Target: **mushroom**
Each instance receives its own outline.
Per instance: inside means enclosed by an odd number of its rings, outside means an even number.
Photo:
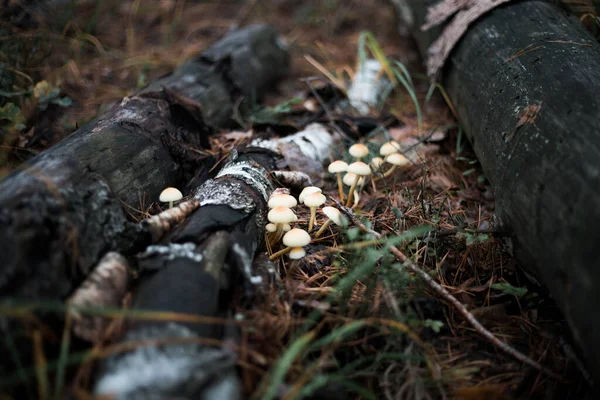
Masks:
[[[301,259],[302,258],[306,255],[306,251],[301,247],[295,247],[291,249],[289,253],[289,258],[293,260]]]
[[[344,200],[344,196],[342,180],[341,173],[346,171],[348,166],[346,162],[339,160],[334,161],[329,165],[328,170],[329,173],[335,173],[337,176],[337,181],[339,193],[340,201],[343,202]]]
[[[278,241],[285,228],[284,225],[294,221],[297,218],[293,211],[290,208],[281,206],[277,206],[270,210],[267,216],[269,222],[274,223],[276,226],[273,242]]]
[[[344,185],[348,186],[352,186],[354,182],[357,175],[353,173],[346,173],[343,178],[343,181]],[[359,180],[358,185],[360,185],[364,184],[365,179],[363,177],[359,177]]]
[[[162,191],[159,197],[159,201],[164,202],[168,202],[169,204],[169,209],[171,209],[173,205],[173,202],[180,200],[183,196],[181,192],[176,188],[172,187],[168,187]]]
[[[278,206],[284,206],[282,207],[292,208],[297,205],[297,201],[292,195],[286,194],[281,193],[279,194],[272,194],[269,199],[268,203],[268,207],[272,209]]]
[[[366,145],[360,143],[356,143],[349,148],[349,152],[357,161],[364,157],[366,157],[369,153],[369,151]]]
[[[406,157],[403,155],[399,153],[393,153],[387,156],[386,155],[385,161],[388,163],[392,164],[392,167],[387,171],[383,174],[383,177],[387,177],[399,166],[404,166],[409,164],[410,160]]]
[[[302,229],[298,228],[293,228],[283,236],[283,242],[287,247],[275,253],[270,256],[270,260],[274,260],[280,256],[289,252],[294,248],[300,248],[305,246],[309,244],[311,240],[310,236],[307,232]]]
[[[265,226],[265,230],[270,233],[272,233],[276,232],[277,228],[277,225],[273,223],[269,223]]]
[[[384,143],[380,148],[380,154],[384,157],[395,153],[399,153],[401,149],[401,147],[399,143],[395,141],[391,141]]]
[[[373,171],[374,172],[380,169],[381,167],[384,163],[384,159],[380,157],[375,157],[371,160],[370,165]]]
[[[322,191],[320,188],[312,186],[308,186],[310,187],[305,187],[300,194],[298,199],[300,203],[304,203],[304,201],[305,197],[313,193],[317,193],[315,192],[321,193]]]
[[[371,174],[371,170],[368,165],[360,161],[358,161],[353,163],[348,166],[348,172],[356,174],[355,180],[352,185],[349,192],[347,200],[345,206],[347,207],[351,205],[352,199],[353,194],[359,182],[359,179],[363,176],[367,176]]]
[[[316,238],[320,237],[327,228],[332,222],[337,225],[344,225],[344,223],[341,212],[337,208],[333,207],[323,207],[322,211],[328,218],[327,220],[317,232],[314,237]]]
[[[316,192],[307,196],[304,200],[304,204],[310,208],[310,212],[311,214],[308,227],[309,233],[313,228],[316,218],[316,209],[320,206],[326,202],[326,197],[322,193]]]

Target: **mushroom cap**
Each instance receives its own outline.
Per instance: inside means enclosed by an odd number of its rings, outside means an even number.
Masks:
[[[399,153],[395,153],[388,155],[385,159],[385,161],[391,164],[398,166],[402,166],[410,164],[410,160],[406,157],[403,155]]]
[[[348,186],[352,186],[353,185],[357,175],[353,173],[349,172],[344,175],[343,180],[344,185]],[[365,180],[365,179],[361,177],[358,182],[358,184],[359,186],[363,184]]]
[[[269,221],[276,224],[293,222],[296,217],[293,211],[289,207],[278,206],[270,210],[267,216]]]
[[[301,247],[305,246],[309,244],[311,240],[310,235],[305,230],[298,228],[293,228],[284,235],[282,240],[284,244],[289,247]]]
[[[322,191],[320,188],[312,186],[308,186],[310,187],[305,187],[299,196],[299,201],[302,203],[304,203],[305,198],[309,195],[313,193],[321,193]]]
[[[276,224],[272,223],[268,223],[265,227],[266,231],[272,233],[276,231],[277,229],[277,228]]]
[[[164,202],[170,202],[180,200],[183,196],[181,192],[176,188],[172,187],[168,187],[162,191],[159,197],[159,201]]]
[[[286,223],[284,223],[283,226],[283,231],[286,232],[290,231],[291,229],[291,228],[290,224]]]
[[[348,166],[348,170],[346,170],[350,173],[353,173],[360,176],[366,176],[371,174],[371,170],[367,164],[363,162],[359,161],[352,163]]]
[[[280,206],[291,208],[297,206],[297,200],[292,196],[288,194],[277,194],[275,195],[271,195],[268,202],[268,208],[272,208]]]
[[[370,165],[373,170],[378,170],[384,163],[384,159],[380,157],[375,157],[371,160]]]
[[[316,192],[305,197],[304,202],[305,205],[309,207],[318,207],[325,203],[326,202],[326,198],[322,193]]]
[[[306,255],[306,251],[301,247],[293,247],[289,253],[289,258],[295,260],[303,258]]]
[[[337,208],[333,207],[323,207],[322,211],[325,215],[337,225],[344,225],[342,215],[340,211]]]
[[[338,161],[333,161],[328,167],[328,172],[331,173],[337,173],[344,172],[348,169],[348,164],[345,162],[341,160],[336,160]]]
[[[401,149],[401,147],[399,143],[395,141],[391,141],[384,143],[380,148],[380,154],[385,157],[391,154],[398,153]]]
[[[349,148],[349,152],[353,157],[358,158],[364,157],[368,155],[369,151],[366,145],[360,143],[356,143]]]

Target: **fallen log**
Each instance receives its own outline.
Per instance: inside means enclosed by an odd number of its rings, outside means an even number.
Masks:
[[[207,181],[195,190],[194,197],[200,204],[199,208],[158,244],[150,246],[137,257],[138,267],[142,274],[134,294],[133,309],[176,313],[199,317],[200,322],[193,323],[174,318],[169,321],[135,321],[129,324],[121,344],[129,342],[150,341],[151,346],[141,346],[129,352],[113,356],[102,362],[94,394],[116,396],[120,398],[143,398],[148,394],[181,398],[232,399],[240,398],[241,387],[235,370],[236,354],[224,348],[224,339],[232,340],[224,324],[202,323],[202,317],[227,317],[230,312],[230,302],[238,282],[242,281],[245,294],[251,296],[255,286],[263,284],[263,278],[252,270],[252,261],[263,240],[267,216],[267,200],[273,189],[273,173],[283,160],[292,170],[326,158],[330,148],[342,140],[339,134],[327,132],[323,126],[315,124],[312,128],[281,140],[255,140],[248,146],[235,153],[215,178]]]
[[[36,298],[64,298],[89,272],[91,267],[109,250],[134,249],[140,236],[137,226],[129,223],[122,207],[139,207],[141,203],[154,201],[161,190],[168,186],[182,187],[196,174],[200,182],[208,177],[207,171],[212,165],[212,158],[202,151],[208,146],[208,136],[214,128],[230,125],[234,107],[240,97],[259,97],[286,72],[288,64],[287,54],[274,28],[266,26],[252,26],[231,33],[196,58],[134,96],[125,99],[115,107],[8,175],[0,185],[0,295]]]
[[[427,22],[427,8],[439,2],[432,0],[395,0],[404,25],[408,25],[428,63],[431,76],[438,74],[480,161],[487,179],[491,182],[496,198],[496,214],[502,227],[514,234],[514,250],[521,266],[547,286],[570,326],[577,342],[584,351],[593,376],[600,379],[600,321],[589,316],[589,306],[600,302],[600,254],[597,250],[595,228],[600,222],[600,171],[597,166],[600,155],[600,134],[598,127],[600,80],[600,45],[584,28],[577,17],[569,14],[560,5],[541,1],[510,2],[492,9],[470,25],[449,54],[442,69],[436,70],[435,65],[440,55],[430,50],[444,48],[455,39],[453,32],[435,27],[426,32],[420,28]],[[452,2],[447,2],[446,17],[469,10],[452,10]],[[456,18],[465,18],[466,14],[457,14]],[[439,46],[429,47],[437,40]]]

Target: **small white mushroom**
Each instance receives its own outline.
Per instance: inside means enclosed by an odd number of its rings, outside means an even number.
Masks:
[[[301,247],[295,247],[291,249],[289,253],[289,258],[293,260],[301,259],[302,258],[306,255],[306,251]]]
[[[344,185],[348,186],[352,186],[357,176],[356,174],[352,173],[346,173],[343,178],[343,181]],[[364,184],[365,180],[363,177],[359,177],[359,183],[357,184],[361,185]]]
[[[371,167],[374,172],[379,170],[384,163],[384,159],[380,157],[375,157],[371,160],[370,165]]]
[[[308,227],[309,233],[313,228],[316,218],[316,209],[320,206],[326,202],[326,197],[321,193],[316,192],[307,196],[304,200],[304,204],[310,208],[310,212],[311,214]]]
[[[337,208],[333,207],[323,207],[322,211],[328,218],[327,220],[317,232],[314,237],[316,238],[320,237],[327,228],[332,222],[337,225],[344,225],[343,217],[341,213]]]
[[[398,166],[404,166],[410,164],[410,160],[406,157],[403,155],[399,153],[394,153],[389,155],[385,157],[385,162],[392,164],[392,167],[382,175],[387,178]]]
[[[277,206],[270,210],[267,216],[268,220],[276,225],[276,230],[273,237],[272,243],[277,242],[281,236],[284,230],[284,224],[289,224],[290,222],[294,222],[297,217],[294,213],[290,208],[281,206]]]
[[[368,165],[360,161],[358,161],[353,163],[348,166],[348,172],[356,174],[355,180],[349,191],[348,198],[345,205],[347,207],[351,205],[352,199],[353,194],[359,182],[360,177],[367,176],[371,174],[371,170]]]
[[[369,151],[366,145],[360,143],[356,143],[349,148],[349,152],[357,161],[364,157],[366,157],[369,153]]]
[[[391,141],[383,144],[380,148],[380,154],[384,157],[395,153],[399,153],[401,149],[401,147],[399,143],[395,141]]]
[[[303,247],[309,244],[311,240],[310,236],[307,232],[302,229],[298,228],[293,228],[283,236],[283,242],[287,247],[277,252],[272,254],[269,258],[272,260],[274,260],[280,256],[289,252],[294,248]]]
[[[284,206],[282,207],[292,208],[297,205],[297,200],[292,196],[288,194],[275,194],[270,196],[268,203],[268,208],[274,208],[278,206]]]
[[[337,181],[340,200],[342,203],[344,200],[344,194],[343,189],[342,178],[341,173],[347,171],[348,164],[342,160],[333,161],[329,166],[328,169],[328,173],[335,173],[337,176]]]
[[[308,186],[310,187],[305,187],[300,194],[298,199],[300,203],[304,203],[304,201],[305,197],[313,193],[317,193],[315,192],[321,193],[322,191],[322,189],[312,186]]]
[[[276,224],[272,223],[268,223],[265,227],[265,230],[270,233],[272,233],[276,232],[277,228]]]
[[[172,187],[168,187],[162,191],[159,197],[159,201],[164,202],[168,202],[169,204],[169,208],[172,208],[173,204],[173,202],[180,200],[183,196],[181,192],[176,188]]]

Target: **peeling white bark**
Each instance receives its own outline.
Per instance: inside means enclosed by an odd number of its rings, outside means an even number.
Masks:
[[[101,316],[81,314],[76,308],[117,308],[121,306],[129,280],[129,264],[123,256],[115,252],[108,252],[100,261],[97,266],[71,297],[68,302],[72,308],[70,312],[73,321],[72,326],[73,332],[82,339],[93,342],[99,340],[107,325],[109,320]]]
[[[382,67],[381,63],[374,59],[367,59],[359,67],[354,76],[352,84],[348,91],[348,98],[350,103],[360,114],[365,115],[369,114],[371,108],[377,106],[386,88],[390,83],[384,76],[380,74]]]
[[[177,258],[186,258],[196,262],[201,262],[203,258],[202,254],[195,252],[197,245],[191,242],[181,244],[179,243],[170,243],[167,245],[154,245],[147,247],[144,252],[138,255],[138,259],[142,259],[159,255],[166,256],[166,260],[173,260]]]
[[[197,336],[188,328],[178,323],[170,323],[164,327],[149,327],[143,330],[135,330],[126,335],[125,340],[141,344],[136,350],[119,356],[110,358],[107,365],[107,370],[97,382],[94,389],[95,395],[114,395],[118,399],[134,399],[151,398],[158,393],[165,393],[187,384],[191,395],[214,379],[219,380],[219,374],[232,368],[235,362],[235,356],[224,349],[213,348],[195,343],[174,343],[177,339],[192,340]],[[163,345],[144,345],[148,340],[152,341],[163,340]]]

